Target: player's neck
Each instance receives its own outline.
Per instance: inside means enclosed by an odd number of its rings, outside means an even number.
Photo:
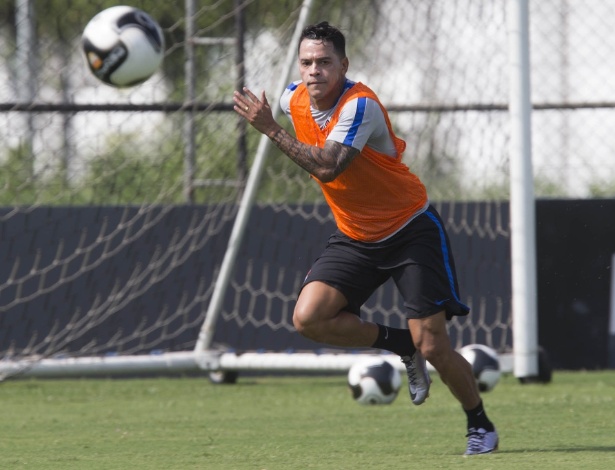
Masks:
[[[310,98],[310,104],[312,108],[321,111],[326,111],[334,107],[338,102],[340,98],[344,92],[346,83],[346,78],[343,78],[336,88],[336,93],[332,93],[327,97],[320,100],[317,100],[311,97]]]

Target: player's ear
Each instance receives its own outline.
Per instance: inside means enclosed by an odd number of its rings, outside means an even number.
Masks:
[[[348,71],[349,65],[349,61],[347,57],[344,57],[342,60],[342,66],[344,74]]]

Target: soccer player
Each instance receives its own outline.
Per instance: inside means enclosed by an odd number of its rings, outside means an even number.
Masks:
[[[247,88],[233,94],[234,110],[260,132],[267,136],[290,159],[309,173],[320,186],[336,221],[337,231],[332,234],[323,253],[314,263],[305,279],[294,310],[293,323],[299,333],[315,341],[342,347],[370,347],[390,351],[399,355],[406,366],[411,400],[416,405],[422,404],[429,394],[430,380],[425,360],[431,363],[467,414],[467,455],[490,453],[498,448],[498,433],[486,414],[470,365],[452,348],[445,322],[456,315],[467,315],[470,309],[460,301],[453,257],[443,224],[436,210],[430,205],[424,185],[401,160],[406,143],[395,135],[386,110],[373,91],[361,83],[346,78],[349,65],[343,33],[325,22],[304,28],[298,47],[298,63],[301,80],[289,84],[280,100],[280,106],[293,123],[296,138],[284,130],[274,119],[264,90],[259,98]],[[389,278],[393,279],[403,298],[408,321],[408,331],[361,320],[360,307],[375,290]]]

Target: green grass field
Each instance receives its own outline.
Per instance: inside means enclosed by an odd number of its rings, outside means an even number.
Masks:
[[[467,458],[462,456],[465,446],[465,415],[435,375],[430,398],[421,407],[412,406],[404,388],[393,405],[361,406],[353,402],[346,387],[345,376],[321,377],[240,377],[236,385],[214,385],[204,378],[150,379],[17,380],[0,383],[0,469],[282,469],[286,470],[319,469],[611,469],[615,468],[615,372],[556,372],[550,385],[520,385],[515,378],[506,375],[494,391],[484,395],[487,410],[500,431],[500,451],[494,454]]]

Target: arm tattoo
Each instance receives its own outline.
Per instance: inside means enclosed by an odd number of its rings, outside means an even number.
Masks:
[[[344,171],[359,152],[359,150],[349,146],[343,145],[334,141],[326,141],[324,148],[322,148],[302,143],[292,136],[281,127],[270,137],[276,146],[294,162],[308,172],[323,182],[328,182],[332,181]]]

